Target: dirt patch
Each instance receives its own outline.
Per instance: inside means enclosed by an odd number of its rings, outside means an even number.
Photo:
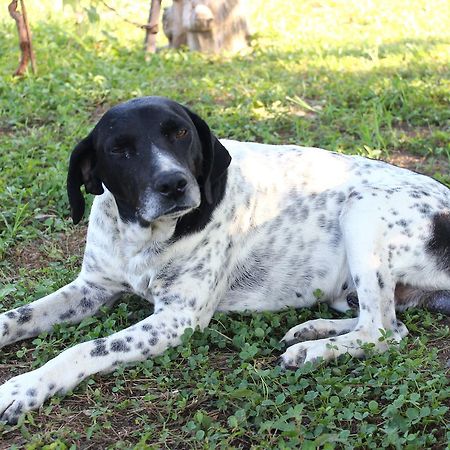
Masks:
[[[438,358],[441,363],[447,370],[448,375],[450,375],[450,336],[444,336],[446,337],[433,339],[428,341],[428,345],[437,349],[438,353]],[[436,320],[436,326],[442,329],[446,327],[449,328],[450,326],[450,317],[444,317],[440,320]]]
[[[432,176],[437,172],[446,173],[449,171],[449,163],[448,158],[444,156],[440,157],[430,155],[430,156],[417,155],[403,150],[393,150],[390,154],[386,161],[397,166],[427,175]]]
[[[393,129],[409,138],[413,139],[414,138],[418,138],[427,137],[433,134],[434,130],[432,127],[426,126],[413,126],[403,122],[394,125]]]
[[[79,226],[66,233],[59,233],[54,235],[49,239],[43,237],[39,239],[18,245],[8,251],[7,258],[13,268],[22,267],[31,270],[47,267],[51,261],[64,261],[71,257],[76,256],[81,260],[84,251],[85,245],[87,226]]]
[[[395,150],[389,153],[390,155],[387,161],[400,167],[401,167],[417,171],[421,167],[425,165],[427,157],[423,156],[419,156],[403,151],[399,150]]]
[[[440,363],[441,361],[442,366],[446,368],[449,375],[450,375],[450,337],[446,338],[433,341],[429,342],[430,346],[434,347],[438,349],[438,356]]]
[[[12,126],[10,126],[0,125],[0,136],[9,136],[13,134],[14,132],[14,130]]]

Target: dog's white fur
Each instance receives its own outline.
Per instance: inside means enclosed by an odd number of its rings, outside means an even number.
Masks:
[[[309,307],[317,302],[316,289],[322,292],[321,299],[340,311],[348,309],[347,299],[350,293],[358,293],[360,309],[358,319],[312,321],[289,330],[283,339],[292,344],[282,356],[282,365],[292,368],[320,357],[328,360],[344,353],[361,356],[361,343],[373,342],[378,350],[386,349],[386,342],[379,339],[384,329],[398,342],[407,332],[406,327],[395,318],[394,291],[398,283],[427,290],[450,290],[450,277],[427,247],[433,232],[433,216],[449,212],[450,200],[449,190],[433,179],[377,161],[310,148],[265,145],[222,140],[233,159],[229,169],[225,196],[204,229],[171,242],[177,218],[159,218],[147,228],[121,221],[113,195],[107,191],[95,198],[90,217],[86,248],[81,272],[76,280],[56,292],[29,305],[0,315],[0,347],[48,330],[57,322],[75,323],[95,313],[103,305],[112,303],[124,292],[132,292],[154,303],[154,314],[133,326],[105,338],[76,345],[34,371],[12,378],[0,387],[0,419],[13,422],[25,411],[38,408],[49,396],[72,389],[89,375],[114,369],[117,364],[137,361],[160,354],[169,347],[178,345],[185,328],[206,327],[215,311],[248,310],[277,310],[287,307]],[[416,300],[405,300],[399,307],[408,306]]]

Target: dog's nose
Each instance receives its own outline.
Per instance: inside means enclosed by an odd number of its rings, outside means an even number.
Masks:
[[[160,174],[156,179],[154,184],[155,190],[164,196],[172,199],[176,199],[181,197],[185,192],[187,185],[188,181],[185,175],[181,172],[166,172]]]

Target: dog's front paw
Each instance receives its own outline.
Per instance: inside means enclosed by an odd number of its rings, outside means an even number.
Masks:
[[[333,338],[329,339],[324,339],[299,343],[290,346],[280,358],[279,363],[283,369],[294,370],[308,362],[315,363],[321,360],[326,361],[334,359],[341,354],[345,353],[345,350],[334,345],[337,338]]]
[[[365,354],[362,345],[365,343],[373,343],[376,349],[380,351],[385,351],[387,347],[386,343],[379,340],[380,335],[372,332],[354,331],[336,337],[314,340],[295,344],[289,347],[280,358],[280,365],[286,369],[295,369],[308,362],[314,363],[320,360],[327,361],[333,360],[344,354],[348,354],[355,357],[361,357]]]
[[[55,384],[43,382],[41,377],[36,372],[38,371],[33,371],[13,378],[6,382],[0,386],[0,420],[12,424],[16,424],[20,416],[26,412],[32,410],[39,408],[55,387]]]
[[[288,348],[286,352],[281,355],[277,362],[281,367],[282,369],[289,370],[295,370],[299,367],[304,364],[307,356],[307,350],[300,345],[299,343]],[[291,351],[293,347],[297,347],[295,351]]]

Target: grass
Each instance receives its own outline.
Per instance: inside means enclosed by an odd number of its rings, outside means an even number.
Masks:
[[[218,136],[271,143],[293,142],[406,163],[449,184],[450,126],[450,6],[445,0],[303,1],[250,2],[254,36],[248,54],[208,57],[183,51],[163,50],[145,63],[141,49],[142,32],[100,8],[102,21],[77,23],[74,12],[48,1],[28,3],[40,74],[17,79],[10,77],[17,64],[17,35],[4,6],[0,14],[0,311],[35,300],[74,279],[80,264],[85,228],[71,226],[64,185],[69,151],[108,106],[135,96],[156,94],[168,96],[187,104],[205,118]],[[382,356],[370,354],[364,362],[346,358],[335,363],[283,373],[273,364],[281,351],[278,341],[288,328],[310,318],[335,316],[323,307],[311,310],[263,314],[217,314],[205,334],[195,333],[181,346],[156,359],[116,371],[113,376],[97,376],[81,384],[73,394],[47,402],[38,412],[29,413],[16,427],[0,425],[0,448],[56,449],[75,448],[304,448],[407,448],[449,448],[450,394],[445,363],[449,355],[450,336],[448,320],[416,309],[401,315],[412,334]],[[140,299],[127,298],[115,308],[76,326],[62,325],[35,339],[0,350],[0,381],[42,364],[68,346],[116,331],[143,318],[151,309]],[[147,2],[120,1],[116,6],[123,14],[134,19],[146,16]]]

